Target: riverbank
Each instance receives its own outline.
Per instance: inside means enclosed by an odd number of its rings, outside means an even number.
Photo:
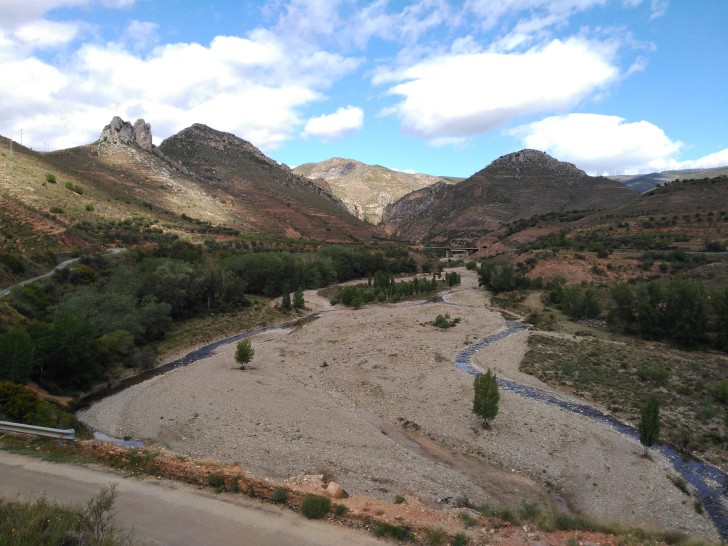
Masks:
[[[503,317],[485,307],[486,296],[482,291],[463,290],[449,296],[449,303],[381,305],[356,310],[335,309],[294,331],[275,330],[253,337],[254,364],[242,372],[233,361],[234,344],[220,346],[211,357],[130,388],[96,404],[78,416],[89,425],[108,434],[157,441],[180,453],[242,463],[247,471],[281,479],[305,473],[326,473],[349,490],[389,500],[396,495],[410,495],[433,507],[465,496],[474,502],[518,506],[524,499],[549,510],[555,503],[547,488],[555,488],[572,508],[585,515],[629,525],[678,530],[703,539],[718,540],[712,525],[670,481],[667,462],[643,460],[639,443],[583,417],[502,391],[500,414],[488,432],[471,412],[473,378],[455,369],[452,358],[466,346],[504,327]],[[524,331],[494,343],[474,356],[477,366],[497,368],[499,376],[541,383],[517,371],[528,333]],[[454,328],[439,331],[431,323],[439,313],[462,319]],[[463,288],[477,287],[476,275],[462,269]],[[307,305],[326,307],[329,303],[306,294]]]

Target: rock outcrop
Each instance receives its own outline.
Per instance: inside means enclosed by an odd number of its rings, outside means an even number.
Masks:
[[[152,140],[151,125],[147,123],[142,119],[138,119],[133,126],[130,122],[122,120],[119,116],[115,116],[108,125],[104,127],[100,136],[97,142],[108,142],[116,144],[134,145],[151,152],[153,148]]]

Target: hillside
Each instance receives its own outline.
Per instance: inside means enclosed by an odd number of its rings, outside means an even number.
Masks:
[[[728,166],[705,169],[694,169],[672,170],[636,175],[624,175],[610,176],[609,178],[620,182],[641,193],[648,191],[656,187],[670,182],[677,179],[694,179],[723,176],[728,174]]]
[[[452,184],[462,180],[454,177],[441,177],[429,175],[396,171],[377,165],[369,165],[350,159],[333,158],[317,163],[307,163],[294,168],[293,172],[313,180],[324,180],[331,189],[332,193],[343,201],[350,212],[359,218],[373,224],[380,223],[384,208],[406,194],[434,184],[441,181]]]
[[[438,184],[407,195],[385,209],[382,226],[386,233],[408,240],[443,243],[456,239],[472,242],[514,220],[552,212],[602,209],[638,198],[635,192],[621,184],[603,177],[590,177],[570,163],[561,162],[542,152],[534,150],[524,150],[498,158],[482,170],[455,186]]]
[[[192,241],[212,237],[225,237],[246,232],[314,238],[331,241],[369,240],[376,232],[375,228],[351,216],[340,201],[305,178],[297,176],[264,155],[249,142],[198,124],[166,140],[158,150],[152,147],[150,127],[141,120],[135,126],[116,118],[104,130],[99,141],[84,146],[48,153],[36,152],[0,138],[0,252],[28,255],[65,251],[95,243],[118,243],[135,242],[149,233],[175,235]]]
[[[220,132],[199,123],[161,142],[158,150],[174,164],[189,171],[192,175],[201,180],[210,191],[228,196],[230,209],[255,231],[298,237],[302,236],[332,241],[345,241],[355,239],[369,239],[377,233],[375,229],[349,214],[341,202],[324,188],[278,164],[249,143],[231,134]]]

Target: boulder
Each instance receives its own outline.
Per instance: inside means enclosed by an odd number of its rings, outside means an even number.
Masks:
[[[347,498],[348,494],[340,485],[335,482],[331,481],[327,486],[326,490],[330,497],[336,499],[340,499]]]

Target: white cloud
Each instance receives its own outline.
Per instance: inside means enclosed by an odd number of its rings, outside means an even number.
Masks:
[[[563,42],[555,39],[545,46],[517,54],[485,53],[445,55],[425,61],[405,69],[397,75],[401,82],[390,89],[389,93],[403,97],[402,101],[384,112],[399,117],[406,131],[431,139],[469,136],[489,130],[506,121],[523,115],[568,108],[617,79],[618,71],[604,51],[583,39],[573,38]]]
[[[69,8],[89,6],[97,4],[107,8],[117,9],[130,7],[134,5],[135,0],[3,0],[0,3],[0,28],[13,28],[25,23],[38,21],[47,13],[53,10],[61,8]]]
[[[491,29],[496,26],[499,21],[506,16],[523,12],[540,13],[553,20],[564,20],[575,12],[589,9],[596,6],[604,5],[608,0],[466,0],[465,9],[480,17],[482,26],[487,29]]]
[[[26,23],[16,29],[14,33],[15,38],[24,43],[38,48],[57,47],[71,42],[76,36],[79,30],[79,25],[74,23],[67,23],[42,20]]]
[[[519,136],[526,147],[545,151],[561,160],[572,162],[584,170],[594,173],[624,174],[657,171],[673,168],[683,168],[674,158],[684,145],[680,142],[671,140],[662,129],[647,121],[627,122],[622,118],[616,116],[576,113],[562,116],[551,117],[519,127],[508,133],[514,136]]]
[[[270,151],[296,135],[303,123],[299,110],[314,101],[321,100],[321,90],[341,75],[356,67],[359,61],[323,51],[292,50],[267,31],[257,30],[246,38],[218,36],[207,46],[194,43],[180,43],[158,46],[143,57],[127,49],[120,43],[82,46],[63,67],[56,68],[35,58],[0,64],[0,118],[7,122],[0,131],[16,133],[23,127],[29,140],[37,147],[50,140],[57,147],[69,147],[93,141],[105,123],[115,115],[128,119],[143,117],[151,122],[156,141],[197,122],[237,134]],[[352,125],[351,116],[357,112],[345,110],[338,118],[343,130]],[[86,126],[80,120],[91,119],[91,112],[98,116]],[[58,131],[63,126],[74,127],[74,131]],[[138,30],[149,31],[154,30],[143,26]]]
[[[307,137],[313,137],[321,140],[325,142],[342,138],[361,129],[363,125],[364,113],[360,107],[348,106],[337,109],[335,113],[312,118],[308,120],[303,131],[302,136]]]

